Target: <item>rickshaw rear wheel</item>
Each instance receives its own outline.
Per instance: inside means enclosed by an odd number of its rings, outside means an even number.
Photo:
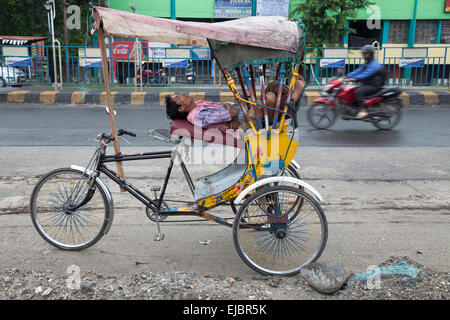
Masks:
[[[280,176],[284,176],[291,177],[301,180],[301,177],[297,169],[291,164],[289,164],[285,169]],[[292,209],[291,213],[293,212],[291,218],[295,218],[295,217],[300,211],[303,205],[304,199],[300,197],[298,198],[299,204],[298,206],[296,202],[294,202],[296,206],[296,210],[294,212]],[[270,185],[263,185],[262,187],[258,188],[247,196],[247,199],[252,195],[261,190],[269,188],[275,185],[276,184],[272,184]],[[304,191],[304,187],[298,184],[297,188],[303,191]],[[277,185],[279,185],[283,182],[277,182]]]
[[[233,239],[235,247],[239,255],[248,266],[261,274],[287,276],[297,274],[305,266],[317,260],[325,248],[328,234],[327,221],[324,213],[317,201],[310,195],[296,187],[280,185],[261,189],[246,200],[240,208],[235,218],[233,226]],[[292,217],[292,201],[299,207],[300,203],[299,198],[303,200],[301,204],[302,208],[298,214]]]

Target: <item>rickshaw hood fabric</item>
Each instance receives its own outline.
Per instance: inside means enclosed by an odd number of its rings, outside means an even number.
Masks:
[[[126,37],[137,37],[142,40],[172,43],[177,45],[194,46],[208,46],[207,39],[215,40],[220,42],[244,45],[291,52],[296,53],[298,49],[301,35],[297,23],[282,17],[249,17],[222,22],[210,23],[180,21],[176,20],[145,16],[124,11],[95,6],[93,15],[95,20],[94,33],[102,24],[104,32],[108,35]]]

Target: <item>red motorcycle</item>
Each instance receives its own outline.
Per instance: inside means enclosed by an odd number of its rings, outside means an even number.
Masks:
[[[379,129],[386,130],[394,128],[400,120],[402,105],[402,101],[399,96],[402,92],[400,88],[396,87],[390,88],[384,88],[368,97],[364,100],[364,104],[369,113],[367,117],[360,119],[355,119],[359,109],[355,101],[355,90],[360,87],[357,85],[344,85],[344,78],[340,78],[331,81],[326,85],[321,93],[321,98],[315,100],[309,109],[307,114],[309,123],[317,129],[325,129],[329,128],[336,122],[338,114],[345,120],[359,120],[371,123]]]
[[[150,69],[144,69],[141,73],[141,69],[138,69],[137,74],[137,79],[138,85],[140,82],[142,78],[143,84],[166,84],[168,83],[168,79],[164,69],[158,69],[160,70],[154,72]]]

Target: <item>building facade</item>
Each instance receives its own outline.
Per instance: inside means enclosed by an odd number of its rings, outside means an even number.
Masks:
[[[315,74],[326,83],[328,75],[335,70],[325,70],[319,66],[320,59],[327,58],[345,59],[346,73],[362,62],[359,48],[366,44],[375,44],[381,49],[377,51],[378,60],[388,68],[390,82],[397,83],[406,79],[415,84],[447,84],[450,68],[450,0],[371,0],[374,4],[358,12],[356,19],[349,18],[346,25],[356,32],[347,34],[337,46],[342,49],[329,48],[319,51],[309,48],[306,57],[307,63],[318,73],[325,72],[326,76]],[[291,18],[300,18],[293,14],[293,8],[306,0],[160,0],[156,1],[140,0],[125,1],[121,0],[108,0],[111,8],[123,10],[131,12],[130,3],[134,5],[136,13],[151,16],[185,20],[212,22],[253,15],[279,15]],[[407,63],[412,63],[416,68],[409,67]]]
[[[350,47],[359,47],[368,42],[378,41],[382,45],[405,46],[437,46],[450,44],[450,0],[374,0],[374,5],[364,10],[359,11],[356,20],[348,20],[347,25],[357,32],[354,34],[350,34],[343,39],[343,45]],[[270,12],[296,18],[292,13],[294,6],[306,0],[161,0],[157,1],[135,0],[130,3],[135,5],[137,14],[159,17],[174,18],[183,20],[218,21],[240,16],[266,14]],[[132,11],[128,1],[118,0],[110,0],[109,4],[111,8],[128,11]]]

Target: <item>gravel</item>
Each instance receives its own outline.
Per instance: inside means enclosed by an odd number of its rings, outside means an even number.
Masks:
[[[418,268],[420,271],[416,278],[400,274],[396,275],[381,275],[380,289],[369,289],[367,285],[367,281],[350,279],[342,290],[336,294],[336,299],[355,300],[415,300],[450,300],[450,272],[442,270],[434,270],[426,267],[416,262],[405,256],[406,257],[391,257],[379,266],[393,266],[403,261],[414,267]]]
[[[23,299],[48,300],[197,300],[247,300],[312,299],[337,299],[352,300],[377,299],[450,299],[450,273],[427,268],[411,260],[407,257],[392,257],[379,266],[395,265],[402,261],[419,268],[420,272],[416,278],[400,275],[382,276],[380,289],[368,289],[366,281],[357,281],[350,278],[341,290],[333,294],[321,294],[312,289],[304,279],[299,275],[291,277],[268,277],[257,275],[252,279],[246,280],[237,277],[200,276],[193,272],[186,271],[153,273],[146,272],[132,275],[108,276],[89,271],[80,273],[80,285],[74,289],[73,274],[56,274],[50,271],[38,272],[30,270],[9,269],[0,271],[0,299],[7,300]]]

